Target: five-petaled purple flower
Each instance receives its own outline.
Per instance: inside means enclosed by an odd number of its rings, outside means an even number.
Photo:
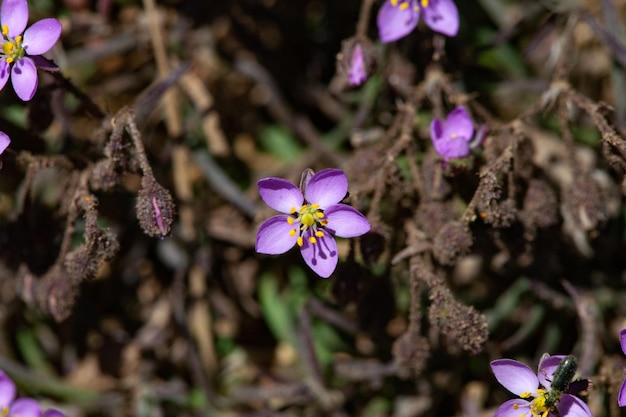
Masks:
[[[449,36],[455,36],[459,28],[459,17],[458,10],[455,4],[452,0],[385,0],[385,2],[379,11],[377,19],[377,23],[381,42],[386,43],[394,41],[403,37],[410,33],[417,25],[419,20],[420,14],[423,13],[425,24],[434,31]]]
[[[0,90],[4,87],[10,76],[14,90],[20,99],[28,102],[34,95],[38,85],[37,71],[35,62],[31,57],[36,58],[50,50],[60,37],[62,26],[57,19],[49,18],[38,21],[31,26],[24,32],[27,24],[29,14],[27,0],[3,0],[0,10],[0,20],[3,42],[0,51]]]
[[[335,269],[338,261],[337,246],[333,235],[346,238],[361,236],[370,230],[370,225],[366,218],[357,210],[347,205],[338,203],[347,195],[348,181],[343,171],[338,169],[325,169],[310,177],[305,174],[301,190],[291,182],[280,178],[268,178],[260,180],[258,184],[260,194],[265,203],[272,208],[285,214],[272,217],[264,222],[259,229],[256,240],[256,251],[265,254],[283,254],[297,244],[306,263],[316,274],[327,279]]]
[[[16,388],[13,382],[4,372],[0,370],[0,415],[8,417],[42,417],[41,407],[36,400],[29,398],[23,398],[15,399],[16,393]],[[54,409],[48,409],[43,415],[43,417],[66,417],[63,413]]]
[[[10,143],[10,139],[8,135],[5,133],[1,131],[0,132],[0,154],[1,154],[6,150]]]
[[[469,155],[470,151],[470,145],[474,132],[474,127],[472,119],[464,107],[460,106],[449,113],[444,122],[436,118],[432,121],[430,126],[431,138],[436,151],[446,160],[465,157]]]
[[[552,394],[556,399],[555,405],[547,402],[552,389],[551,384],[553,375],[564,355],[546,356],[540,363],[537,375],[525,364],[511,359],[502,359],[491,362],[491,368],[498,382],[511,392],[522,398],[506,401],[496,411],[493,417],[592,417],[589,407],[580,399],[571,394],[558,392]]]
[[[617,402],[620,407],[626,407],[626,380],[625,378],[623,383],[622,381],[622,385],[619,390],[619,394],[617,394]],[[626,356],[626,329],[622,329],[619,333],[619,342],[622,347],[622,351]]]

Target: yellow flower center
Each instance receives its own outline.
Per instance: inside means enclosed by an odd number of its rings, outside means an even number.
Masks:
[[[324,213],[320,208],[319,204],[305,204],[298,210],[293,206],[290,211],[291,216],[287,217],[287,222],[291,225],[297,226],[290,230],[289,235],[291,237],[298,235],[297,242],[298,246],[304,246],[303,236],[307,231],[312,231],[312,234],[309,234],[308,241],[313,244],[317,243],[317,238],[321,238],[325,236],[325,231],[319,230],[328,224],[328,220],[324,218]]]
[[[398,5],[401,10],[408,10],[413,2],[413,6],[412,10],[416,12],[419,11],[420,7],[425,8],[429,7],[430,1],[428,0],[421,0],[419,3],[412,0],[407,0],[403,1],[397,0],[390,0],[391,5],[394,7],[398,7]]]
[[[2,44],[1,58],[5,58],[6,62],[10,64],[16,60],[23,57],[25,55],[25,51],[22,46],[22,37],[23,36],[19,35],[13,39],[8,36],[9,30],[7,25],[2,25],[2,36],[4,40]]]

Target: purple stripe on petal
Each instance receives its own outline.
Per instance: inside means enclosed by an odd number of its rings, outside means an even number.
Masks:
[[[264,202],[270,207],[282,213],[289,213],[292,208],[299,210],[304,201],[301,191],[293,183],[281,178],[268,178],[258,181],[259,192]]]
[[[495,412],[493,417],[517,417],[531,415],[530,410],[530,404],[528,401],[521,399],[514,399],[504,402]]]
[[[446,136],[453,134],[463,138],[467,141],[471,140],[473,136],[474,130],[473,122],[469,114],[464,107],[459,106],[449,113],[446,119],[445,126]]]
[[[591,412],[588,406],[579,398],[569,394],[562,394],[559,401],[556,405],[560,417],[593,417]]]
[[[565,355],[554,355],[552,356],[548,356],[540,362],[537,375],[541,386],[546,388],[550,388],[553,375],[562,359],[565,358]]]
[[[9,136],[5,133],[1,131],[0,132],[0,154],[1,154],[6,150],[10,143],[11,142]],[[0,385],[1,383],[1,378],[0,380]],[[1,404],[1,399],[0,401],[0,406]]]
[[[9,406],[14,399],[16,394],[16,388],[13,382],[4,372],[0,370],[0,409]]]
[[[32,60],[27,57],[22,57],[24,58],[17,59],[12,68],[11,75],[11,79],[13,87],[17,95],[21,100],[26,101],[31,100],[35,93],[38,85],[37,70]]]
[[[301,254],[306,264],[317,274],[323,278],[329,278],[336,268],[338,261],[337,245],[335,239],[328,233],[322,238],[317,238],[317,243],[313,244],[307,239],[312,235],[310,231],[303,236],[303,245],[301,248]]]
[[[380,39],[382,43],[386,43],[394,41],[403,37],[410,33],[418,24],[420,14],[419,9],[415,10],[415,0],[404,1],[400,0],[396,6],[392,6],[391,1],[386,0],[380,9],[377,18],[377,23]],[[407,3],[408,7],[404,8],[400,7],[402,3]]]
[[[41,410],[39,404],[34,399],[28,398],[20,398],[13,402],[10,408],[9,412],[8,417],[41,417]]]
[[[316,173],[310,181],[304,191],[304,197],[307,202],[313,204],[319,204],[322,210],[330,206],[338,203],[346,196],[348,188],[348,181],[343,171],[339,169],[325,169]]]
[[[286,252],[294,246],[299,235],[298,233],[290,237],[290,230],[299,228],[299,223],[295,223],[294,225],[290,225],[286,219],[290,216],[282,215],[269,218],[260,227],[257,234],[255,248],[257,253],[270,254],[281,254]]]
[[[45,53],[53,47],[60,37],[62,29],[62,25],[57,19],[51,18],[47,18],[36,22],[25,31],[23,38],[23,46],[28,55],[40,55]]]
[[[618,395],[618,403],[619,407],[626,407],[626,378],[622,383]]]
[[[27,0],[3,0],[0,9],[0,22],[3,26],[7,26],[9,30],[8,35],[12,38],[22,34],[28,22],[29,13]]]
[[[624,329],[620,331],[620,344],[623,352],[626,356],[626,329]]]
[[[10,74],[10,64],[7,63],[5,59],[1,59],[0,62],[0,90],[2,90],[6,84],[9,78]]]
[[[370,230],[371,226],[367,219],[357,210],[350,206],[342,204],[337,204],[329,207],[325,212],[325,216],[329,221],[326,228],[330,230],[336,235],[340,237],[349,238],[363,235]]]
[[[531,369],[526,365],[520,362],[510,359],[501,359],[491,362],[491,368],[498,382],[511,392],[519,396],[523,393],[529,393],[534,396],[539,385],[537,377]]]
[[[431,0],[431,4],[423,10],[424,20],[427,26],[434,31],[449,36],[456,36],[459,28],[459,15],[458,10],[455,4],[452,0]]]

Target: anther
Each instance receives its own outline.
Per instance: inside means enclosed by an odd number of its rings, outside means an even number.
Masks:
[[[291,217],[287,217],[287,222],[291,225],[295,224],[294,223],[294,219]]]
[[[409,6],[408,2],[405,2],[401,4],[400,7],[401,10],[405,10],[409,8]]]
[[[295,236],[297,232],[296,229],[292,229],[291,231],[290,229],[289,236],[291,237]]]
[[[424,7],[425,8],[429,6],[429,0],[423,0],[421,1],[422,7]]]
[[[320,231],[316,231],[315,234],[315,236],[320,237],[320,238],[324,236],[324,233]]]
[[[303,241],[302,237],[298,237],[297,240],[297,245],[301,247],[303,246]]]
[[[398,0],[391,0],[391,2],[392,6],[396,7],[398,4]],[[4,29],[3,28],[3,33],[4,33]],[[5,26],[2,27],[4,28]],[[7,31],[8,33],[8,30]]]
[[[315,244],[317,241],[315,237],[311,236],[310,236],[308,240],[313,244]]]

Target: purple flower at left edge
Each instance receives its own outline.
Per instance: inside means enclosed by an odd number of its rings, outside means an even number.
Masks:
[[[619,407],[626,407],[626,378],[622,383],[618,395],[618,403]],[[620,343],[622,351],[626,356],[626,329],[620,330]]]
[[[470,141],[472,140],[474,132],[474,127],[472,119],[464,107],[458,106],[446,117],[445,121],[435,118],[430,124],[431,139],[436,150],[445,160],[465,157],[470,154]]]
[[[422,15],[427,26],[434,31],[449,36],[456,36],[459,28],[459,15],[458,10],[455,4],[452,0],[385,0],[379,11],[377,18],[377,24],[379,32],[379,36],[382,43],[388,43],[399,39],[405,36],[414,30],[419,21],[420,15]]]
[[[36,92],[38,82],[38,76],[34,58],[49,51],[59,39],[63,25],[56,19],[52,18],[43,19],[36,22],[24,31],[28,22],[29,13],[27,0],[3,0],[0,9],[0,19],[2,38],[2,47],[0,51],[0,90],[5,86],[10,76],[14,90],[19,98],[24,101],[30,101]]]
[[[556,394],[556,404],[550,404],[546,401],[552,389],[551,382],[555,371],[564,355],[546,356],[539,364],[539,369],[536,375],[526,364],[510,359],[501,359],[491,362],[491,368],[498,382],[512,393],[520,397],[504,402],[496,411],[493,417],[592,417],[590,409],[582,400],[575,396],[567,393],[557,392],[552,392],[553,398]]]
[[[370,230],[370,223],[360,212],[350,206],[338,203],[346,196],[348,188],[347,178],[341,169],[326,169],[315,173],[303,187],[303,192],[292,183],[282,178],[264,178],[257,183],[262,200],[270,207],[285,214],[272,217],[264,222],[258,230],[256,241],[256,252],[266,254],[281,254],[298,245],[305,262],[315,273],[324,278],[328,278],[336,268],[338,261],[337,245],[334,236],[349,238],[362,235]]]
[[[8,417],[42,417],[41,407],[36,400],[29,398],[23,398],[15,399],[17,391],[14,382],[0,369],[0,415]],[[66,415],[55,409],[48,409],[43,415],[43,417],[66,417]]]

